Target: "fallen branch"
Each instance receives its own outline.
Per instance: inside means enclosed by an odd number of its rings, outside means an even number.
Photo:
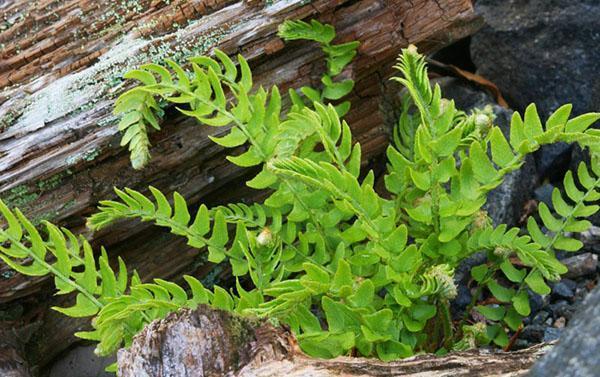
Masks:
[[[330,360],[311,359],[302,353],[291,333],[282,327],[275,327],[267,321],[243,318],[204,305],[195,310],[183,310],[149,325],[137,336],[129,349],[120,351],[118,356],[119,376],[124,377],[146,376],[150,377],[189,376],[207,377],[212,376],[261,377],[285,376],[289,377],[390,376],[518,376],[526,374],[533,363],[551,348],[551,344],[541,344],[531,348],[514,352],[493,352],[482,350],[452,353],[443,357],[424,355],[388,363],[373,359],[341,357]]]

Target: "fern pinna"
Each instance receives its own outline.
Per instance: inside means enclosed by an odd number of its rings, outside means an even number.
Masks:
[[[228,205],[191,211],[184,198],[176,192],[171,199],[151,186],[147,195],[131,189],[116,190],[117,199],[100,202],[99,211],[88,219],[88,226],[95,231],[127,218],[151,222],[187,239],[189,246],[208,252],[208,261],[230,263],[235,286],[228,290],[217,286],[209,291],[195,278],[186,276],[187,288],[162,280],[144,283],[119,260],[119,273],[111,269],[104,250],[96,263],[87,241],[46,222],[46,238],[18,211],[0,205],[7,226],[0,231],[0,257],[17,271],[29,275],[53,274],[59,294],[78,292],[74,307],[57,309],[70,316],[94,316],[93,331],[77,335],[100,342],[96,351],[104,356],[130,344],[132,338],[145,324],[181,307],[192,307],[204,303],[245,315],[269,316],[291,326],[305,352],[318,358],[354,354],[390,360],[419,353],[460,350],[492,342],[502,346],[530,312],[528,292],[549,293],[547,281],[555,281],[567,270],[555,257],[555,250],[576,251],[583,245],[572,235],[590,228],[586,218],[597,211],[600,194],[600,131],[589,127],[600,117],[596,112],[569,119],[571,105],[561,107],[543,124],[532,104],[522,117],[514,113],[508,139],[493,122],[493,116],[484,109],[467,114],[456,109],[454,103],[443,98],[439,86],[430,85],[423,56],[412,46],[403,50],[396,67],[400,74],[395,79],[407,89],[401,116],[386,154],[385,193],[376,191],[374,172],[361,172],[361,149],[343,118],[350,104],[339,100],[351,91],[354,82],[337,78],[356,53],[357,43],[331,45],[336,33],[328,24],[296,22],[284,22],[279,33],[285,39],[308,39],[320,43],[328,63],[321,90],[306,87],[289,93],[293,106],[284,112],[278,87],[253,89],[252,73],[241,55],[236,63],[217,49],[214,57],[191,57],[188,70],[168,60],[168,68],[152,63],[126,75],[142,83],[121,95],[114,110],[122,115],[123,144],[129,145],[134,168],[141,168],[149,159],[148,125],[158,129],[162,103],[170,103],[202,124],[223,128],[227,135],[210,138],[225,148],[246,146],[243,153],[226,157],[230,162],[242,167],[261,166],[260,172],[246,183],[252,188],[269,190],[264,203]],[[538,218],[530,217],[526,230],[492,225],[482,208],[489,192],[501,183],[505,175],[521,166],[526,155],[557,141],[574,142],[590,151],[593,163],[565,176],[563,193],[557,189],[552,196],[552,209],[541,203]],[[486,250],[488,260],[470,271],[478,289],[469,308],[486,316],[485,323],[453,323],[448,306],[457,294],[453,271],[467,256]],[[477,305],[487,290],[500,304]]]

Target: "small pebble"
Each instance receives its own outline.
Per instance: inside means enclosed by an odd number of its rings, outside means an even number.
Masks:
[[[551,313],[554,318],[564,317],[568,320],[570,319],[575,311],[575,308],[568,303],[566,300],[561,300],[553,304],[549,305],[548,309]]]
[[[544,330],[543,341],[546,342],[557,340],[560,336],[562,332],[562,329],[553,328],[549,327]]]
[[[532,324],[542,324],[547,320],[550,315],[547,311],[543,310],[542,310],[536,314],[533,318],[532,320]]]
[[[533,324],[525,327],[521,334],[521,338],[526,340],[532,343],[537,343],[541,342],[544,336],[545,327],[542,325],[537,325]]]
[[[559,317],[554,323],[553,327],[560,329],[564,328],[566,324],[566,320],[565,317]]]
[[[552,288],[552,293],[553,297],[558,298],[572,298],[574,295],[574,290],[576,283],[568,279],[564,279],[561,281],[556,283]]]

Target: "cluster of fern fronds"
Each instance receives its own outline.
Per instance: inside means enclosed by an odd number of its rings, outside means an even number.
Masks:
[[[384,193],[375,191],[375,173],[361,171],[361,149],[343,118],[351,104],[341,99],[353,90],[354,81],[338,77],[356,54],[357,43],[331,44],[336,34],[330,25],[292,21],[283,24],[279,34],[286,39],[309,39],[319,43],[328,60],[321,90],[307,87],[288,93],[294,106],[283,111],[278,87],[254,88],[250,68],[242,56],[235,62],[217,49],[214,57],[191,57],[188,70],[168,60],[168,68],[150,63],[125,75],[142,83],[117,99],[115,112],[122,115],[123,144],[129,145],[134,167],[141,168],[149,161],[148,127],[159,128],[162,102],[176,105],[179,111],[211,127],[227,127],[227,135],[210,139],[227,148],[246,146],[244,153],[226,158],[241,167],[261,166],[260,172],[246,183],[254,189],[268,189],[269,195],[262,204],[233,204],[191,212],[184,198],[176,192],[171,199],[151,186],[147,194],[130,189],[116,190],[117,200],[101,201],[98,212],[89,218],[88,226],[96,231],[125,218],[151,222],[187,239],[189,246],[208,252],[209,262],[230,262],[236,287],[207,289],[196,279],[186,275],[187,287],[162,280],[144,283],[119,260],[118,274],[110,266],[104,249],[97,262],[87,241],[47,222],[43,236],[19,210],[11,210],[0,202],[0,210],[8,226],[0,231],[0,258],[21,273],[34,276],[52,274],[59,294],[77,293],[75,306],[56,309],[70,316],[93,316],[93,331],[76,334],[99,342],[97,352],[104,356],[130,344],[132,338],[145,324],[174,310],[203,303],[245,315],[270,316],[290,326],[306,354],[321,358],[352,354],[391,360],[419,353],[463,349],[485,343],[507,344],[509,331],[516,330],[530,313],[528,292],[549,293],[548,281],[555,281],[567,270],[555,257],[556,250],[577,251],[582,245],[572,234],[585,231],[591,224],[585,219],[599,209],[595,203],[600,197],[600,131],[590,128],[600,114],[587,114],[569,119],[571,105],[562,106],[543,124],[532,104],[522,117],[515,112],[507,138],[485,113],[466,114],[442,97],[439,86],[430,85],[423,56],[412,46],[402,51],[396,66],[399,81],[407,90],[402,114],[387,152],[388,162]],[[584,164],[564,178],[564,193],[556,189],[552,198],[553,210],[541,203],[538,220],[529,218],[526,232],[505,225],[493,226],[482,210],[488,193],[500,184],[506,174],[522,166],[525,156],[543,145],[563,141],[589,148],[594,162],[589,169]],[[450,319],[449,304],[456,296],[454,270],[462,260],[479,251],[488,251],[488,262],[472,269],[472,276],[479,288],[471,306],[487,318],[485,323],[455,325]],[[475,306],[485,290],[501,304]]]

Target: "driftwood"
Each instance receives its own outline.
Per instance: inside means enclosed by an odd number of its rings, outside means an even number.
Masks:
[[[323,66],[321,53],[313,44],[297,42],[285,45],[275,34],[281,20],[316,17],[337,27],[339,42],[360,40],[358,59],[343,73],[358,82],[350,98],[354,106],[347,118],[357,140],[361,142],[366,163],[381,153],[387,142],[386,120],[395,120],[392,100],[398,88],[386,80],[392,73],[391,67],[401,48],[413,42],[424,52],[433,51],[473,33],[482,23],[474,14],[470,0],[285,0],[238,2],[227,0],[122,0],[49,0],[42,2],[23,0],[3,0],[0,6],[5,21],[0,21],[0,198],[10,205],[19,207],[37,223],[46,218],[77,231],[84,231],[84,218],[91,213],[98,200],[113,197],[112,187],[129,187],[145,191],[149,183],[166,192],[179,191],[192,203],[216,204],[228,199],[251,200],[256,194],[244,188],[242,171],[224,161],[225,152],[208,140],[207,135],[224,131],[197,125],[173,111],[168,112],[161,131],[153,133],[152,165],[143,171],[131,170],[126,151],[119,147],[119,136],[111,110],[114,99],[128,84],[119,79],[125,71],[147,61],[207,53],[215,46],[230,54],[241,53],[248,58],[255,74],[255,82],[265,86],[276,84],[283,90],[308,84],[317,85]],[[5,327],[17,327],[38,322],[39,328],[25,348],[32,365],[43,366],[75,341],[71,332],[82,328],[86,321],[74,321],[50,311],[48,307],[70,298],[52,298],[49,278],[30,278],[15,274],[6,265],[0,265],[0,313]],[[131,221],[95,234],[86,234],[94,243],[106,245],[111,255],[120,255],[144,277],[172,278],[188,272],[202,277],[209,272],[218,279],[218,272],[183,241],[139,223]]]
[[[182,310],[148,326],[137,336],[129,349],[119,351],[118,357],[119,373],[120,377],[215,376],[264,377],[287,376],[292,377],[309,376],[313,377],[354,376],[516,376],[525,375],[533,363],[549,349],[551,345],[543,344],[520,351],[507,353],[478,350],[454,353],[441,357],[425,355],[388,363],[372,359],[341,357],[330,360],[311,359],[301,352],[292,334],[281,327],[275,327],[266,321],[242,318],[207,306],[201,306],[195,310]]]

